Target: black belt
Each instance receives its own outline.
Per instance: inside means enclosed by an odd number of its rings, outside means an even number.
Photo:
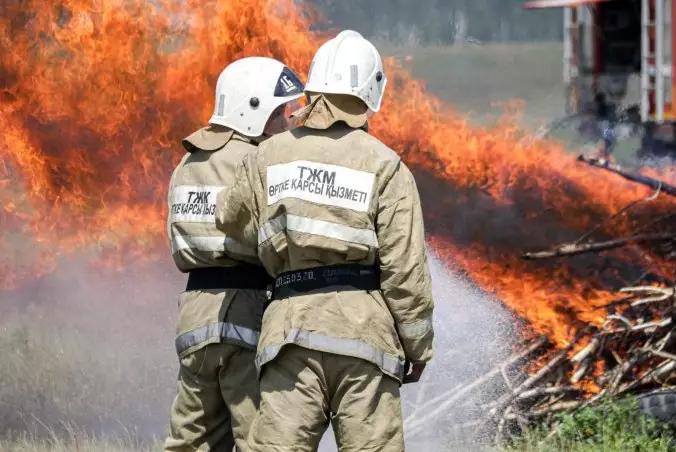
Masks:
[[[213,267],[194,269],[189,272],[186,290],[231,289],[239,289],[266,290],[268,285],[272,284],[273,280],[267,273],[265,269],[259,266],[248,264],[242,264],[234,267]]]
[[[338,265],[324,266],[282,273],[275,280],[273,290],[272,299],[292,297],[307,292],[331,286],[343,286],[337,290],[346,291],[364,291],[380,289],[379,267],[353,264]]]

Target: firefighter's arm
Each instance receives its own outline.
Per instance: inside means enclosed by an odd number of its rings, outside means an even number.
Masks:
[[[257,232],[258,228],[253,186],[254,186],[252,170],[252,152],[243,159],[238,168],[234,183],[231,187],[221,190],[217,196],[216,221],[217,228],[229,237],[244,245],[255,249],[258,244]]]
[[[415,364],[429,361],[433,354],[432,346],[434,334],[432,321],[433,305],[430,275],[424,238],[424,226],[419,196],[413,175],[405,165],[400,162],[394,174],[386,184],[380,196],[376,223],[379,247],[379,259],[381,274],[381,288],[384,298],[395,321],[400,340],[403,346],[407,360]]]

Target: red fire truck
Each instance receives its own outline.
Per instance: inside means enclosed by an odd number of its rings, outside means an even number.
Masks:
[[[614,126],[624,125],[642,133],[642,145],[638,155],[646,157],[676,156],[676,100],[673,95],[676,90],[674,49],[676,36],[672,30],[676,17],[676,10],[672,0],[537,0],[524,3],[524,8],[563,8],[563,77],[566,99],[566,114],[570,117],[593,113],[607,118]]]

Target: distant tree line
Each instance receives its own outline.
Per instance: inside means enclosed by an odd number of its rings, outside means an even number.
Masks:
[[[548,10],[524,10],[521,6],[524,2],[520,0],[306,0],[319,8],[335,27],[354,29],[371,38],[378,38],[402,44],[449,44],[466,41],[494,42],[560,40],[562,36],[562,12],[560,8]]]

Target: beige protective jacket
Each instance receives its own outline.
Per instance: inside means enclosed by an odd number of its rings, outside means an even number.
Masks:
[[[209,126],[199,130],[183,140],[182,144],[188,152],[172,174],[168,194],[168,204],[169,210],[167,224],[173,258],[178,268],[183,272],[210,267],[233,267],[245,263],[261,266],[255,246],[247,246],[229,237],[215,227],[216,199],[218,192],[233,184],[238,165],[247,154],[256,148],[256,143],[222,126]],[[176,343],[177,352],[181,358],[211,343],[224,342],[238,345],[255,350],[258,342],[264,306],[267,298],[265,291],[232,289],[186,290],[179,298],[179,318]]]
[[[381,271],[381,291],[336,291],[329,288],[275,301],[266,309],[257,357],[258,370],[277,355],[284,344],[293,344],[312,349],[365,359],[377,365],[385,373],[401,381],[404,370],[404,358],[417,363],[431,360],[433,335],[431,283],[424,240],[424,226],[418,192],[413,176],[395,152],[357,126],[365,125],[365,115],[361,122],[352,120],[351,128],[333,105],[322,96],[307,107],[301,118],[306,126],[272,137],[245,158],[233,189],[218,194],[216,226],[227,234],[252,246],[257,245],[261,261],[271,275],[276,276],[283,272],[328,265],[351,263],[368,265],[379,262]],[[253,226],[258,232],[258,242],[240,232]]]

